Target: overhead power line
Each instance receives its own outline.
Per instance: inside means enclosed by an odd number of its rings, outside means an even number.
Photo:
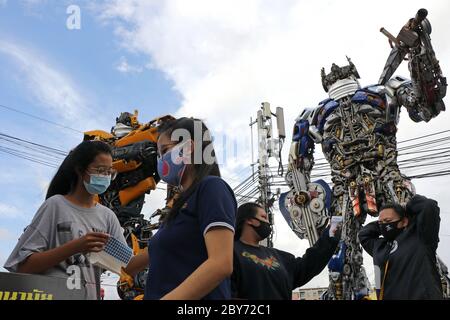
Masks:
[[[62,124],[43,118],[26,112],[19,110],[15,108],[0,104],[0,108],[1,108],[17,113],[28,116],[28,117],[45,122],[53,125],[56,126],[79,133],[84,133],[81,131]]]

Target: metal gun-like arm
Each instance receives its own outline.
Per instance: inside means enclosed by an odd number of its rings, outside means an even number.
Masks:
[[[413,121],[418,122],[423,121],[427,122],[438,115],[440,112],[445,110],[445,105],[443,99],[446,95],[447,83],[446,79],[443,75],[431,43],[430,35],[432,30],[431,25],[427,17],[428,13],[426,9],[420,9],[417,13],[415,17],[409,20],[396,37],[395,37],[382,27],[381,32],[389,38],[392,49],[378,83],[386,86],[387,92],[393,100],[394,104],[405,107],[408,111],[410,117]],[[411,80],[397,76],[390,78],[396,70],[403,60],[408,60]]]

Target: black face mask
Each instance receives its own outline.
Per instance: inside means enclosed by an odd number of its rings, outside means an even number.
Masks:
[[[253,218],[260,222],[260,225],[258,226],[257,227],[252,225],[252,226],[258,235],[261,239],[262,240],[266,239],[271,233],[272,231],[270,223],[266,222],[256,218]]]
[[[397,225],[401,220],[399,220],[388,223],[379,224],[380,230],[383,237],[389,241],[393,241],[404,229],[405,228],[398,228]]]

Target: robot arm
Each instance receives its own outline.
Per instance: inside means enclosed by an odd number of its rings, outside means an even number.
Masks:
[[[304,111],[296,121],[293,132],[293,140],[290,149],[288,167],[286,178],[287,183],[291,190],[280,197],[280,208],[285,219],[296,234],[302,239],[306,237],[309,241],[311,246],[318,240],[320,231],[328,223],[327,208],[330,202],[331,191],[326,183],[322,181],[311,182],[310,176],[314,163],[314,151],[315,143],[321,142],[322,138],[313,120],[319,116],[321,109],[320,107],[315,109],[308,109]]]
[[[418,122],[423,121],[427,122],[438,115],[440,112],[445,110],[443,99],[446,95],[447,84],[446,79],[442,74],[439,62],[436,58],[431,42],[430,36],[431,32],[431,25],[427,18],[428,12],[424,9],[420,9],[414,18],[410,19],[407,24],[403,27],[396,38],[383,28],[380,31],[388,37],[393,48],[386,64],[379,83],[385,85],[388,93],[391,97],[397,106],[404,106],[408,111],[410,117],[413,121]],[[396,76],[390,79],[389,78],[405,58],[409,61],[409,69],[411,76],[411,80]]]
[[[310,174],[314,164],[314,147],[315,149],[314,141],[309,132],[316,132],[314,128],[310,125],[310,118],[314,115],[315,111],[306,109],[296,121],[294,126],[292,142],[289,154],[288,171],[288,182],[289,186],[299,192],[307,190],[307,186],[310,182]],[[319,134],[316,139],[321,139]]]
[[[413,81],[400,76],[395,76],[389,80],[385,86],[388,96],[390,97],[393,104],[399,107],[404,106],[408,112],[410,118],[415,122],[419,122],[423,121],[427,122],[438,115],[440,112],[445,110],[445,106],[442,99],[445,95],[446,87],[441,85],[440,90],[444,92],[439,96],[438,101],[424,99],[422,95],[415,88]]]

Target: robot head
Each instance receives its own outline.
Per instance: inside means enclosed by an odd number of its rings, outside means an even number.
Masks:
[[[132,125],[133,120],[132,119],[134,115],[128,112],[122,112],[119,117],[116,118],[116,123],[120,123],[131,127]]]
[[[326,75],[323,67],[321,71],[322,83],[325,92],[328,92],[330,98],[334,100],[338,100],[344,97],[355,93],[356,90],[360,89],[360,85],[357,79],[361,78],[360,77],[357,70],[355,66],[351,61],[351,59],[347,57],[349,65],[341,67],[333,63],[331,68],[331,72]]]
[[[111,131],[116,137],[120,138],[125,136],[129,133],[138,125],[137,118],[137,113],[135,110],[135,114],[133,114],[126,112],[121,113],[119,117],[117,118],[116,119],[116,126],[113,127]]]

